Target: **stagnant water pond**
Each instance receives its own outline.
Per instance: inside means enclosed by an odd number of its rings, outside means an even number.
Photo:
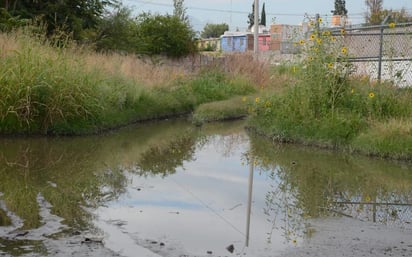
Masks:
[[[276,144],[267,139],[250,135],[246,132],[242,121],[212,124],[197,128],[184,120],[172,120],[133,126],[99,136],[48,138],[0,138],[0,256],[246,256],[273,256],[278,252],[291,247],[298,247],[317,233],[307,224],[309,220],[330,216],[345,217],[404,228],[412,229],[412,164],[381,160],[298,146]]]

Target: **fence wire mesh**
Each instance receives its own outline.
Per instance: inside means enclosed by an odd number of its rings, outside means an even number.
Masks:
[[[354,66],[354,73],[358,76],[365,76],[381,81],[389,81],[398,86],[412,86],[412,23],[406,23],[404,24],[393,24],[377,26],[363,27],[357,27],[333,30],[332,32],[342,44],[347,47],[350,59]]]
[[[336,202],[330,207],[330,211],[345,216],[358,219],[360,220],[374,222],[387,225],[412,229],[412,204],[388,203],[376,203],[354,202]]]

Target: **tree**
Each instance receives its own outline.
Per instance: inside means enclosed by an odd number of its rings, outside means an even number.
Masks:
[[[195,34],[189,24],[181,20],[176,15],[162,15],[158,14],[142,13],[136,18],[137,26],[137,44],[136,52],[140,54],[155,55],[165,55],[171,57],[182,57],[190,54],[195,51],[194,35]]]
[[[248,28],[251,29],[253,27],[254,23],[254,19],[255,15],[254,17],[255,7],[254,3],[253,1],[252,8],[252,12],[248,14],[248,24],[249,24]]]
[[[174,8],[173,15],[177,17],[182,21],[184,22],[188,22],[188,16],[186,14],[186,8],[184,6],[184,0],[173,0],[174,3],[173,4]]]
[[[265,3],[263,3],[261,15],[261,18],[260,25],[266,26],[266,16],[265,7]]]
[[[391,10],[386,9],[382,10],[380,15],[381,19],[382,20],[386,18],[388,15],[389,19],[387,21],[387,23],[395,22],[396,23],[403,23],[412,22],[412,16],[407,12],[405,8],[403,8],[398,11],[390,9]]]
[[[103,18],[97,30],[97,37],[94,41],[97,51],[111,51],[133,53],[136,51],[136,45],[138,44],[138,40],[136,35],[137,31],[137,25],[135,21],[135,18],[131,16],[132,10],[126,7],[120,7],[115,9],[110,13]]]
[[[14,17],[19,17],[22,19],[28,19],[32,20],[36,19],[46,25],[46,29],[49,36],[59,30],[63,30],[72,34],[75,39],[80,39],[82,31],[86,29],[96,28],[106,7],[111,6],[116,6],[119,2],[116,0],[61,0],[57,1],[37,0],[9,0],[0,2],[0,7],[5,8],[10,15]]]
[[[348,12],[345,6],[346,5],[345,0],[335,0],[335,8],[336,9],[332,10],[333,15],[335,15],[346,16]]]
[[[201,33],[201,37],[204,38],[217,38],[224,34],[224,32],[229,30],[229,25],[225,23],[219,24],[213,24],[207,23]]]
[[[367,12],[365,16],[365,20],[367,24],[375,25],[379,24],[383,21],[382,12],[383,4],[383,0],[365,0],[365,3],[367,7]]]

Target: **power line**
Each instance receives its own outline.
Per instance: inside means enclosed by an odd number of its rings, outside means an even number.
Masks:
[[[189,10],[196,10],[212,12],[227,13],[245,14],[249,14],[249,12],[247,11],[233,10],[222,9],[208,8],[201,7],[187,6],[186,8]],[[133,2],[141,3],[143,5],[151,5],[167,7],[173,7],[173,5],[172,4],[160,3],[154,3],[151,1],[134,0]],[[300,17],[304,15],[304,13],[269,13],[268,11],[267,15],[284,16],[293,16]]]

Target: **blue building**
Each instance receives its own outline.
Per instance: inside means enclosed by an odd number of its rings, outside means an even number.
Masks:
[[[248,38],[246,33],[242,32],[226,32],[220,37],[221,45],[221,50],[224,52],[246,52],[248,49]]]

